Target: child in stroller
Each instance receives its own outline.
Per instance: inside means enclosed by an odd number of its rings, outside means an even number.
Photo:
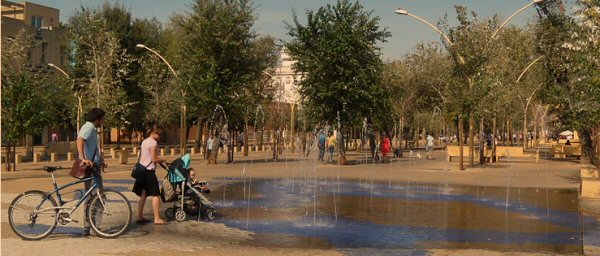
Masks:
[[[187,154],[179,158],[168,164],[168,168],[163,166],[168,171],[167,175],[163,181],[163,188],[161,188],[161,196],[164,202],[174,202],[173,206],[166,209],[165,214],[168,220],[174,218],[178,221],[184,221],[187,215],[199,216],[208,220],[213,220],[215,216],[215,209],[213,203],[206,198],[202,193],[202,187],[208,190],[207,184],[193,184],[190,178],[190,170],[194,170],[190,166],[190,156]]]
[[[189,171],[189,179],[192,186],[193,187],[205,194],[209,194],[210,193],[210,189],[208,187],[208,182],[201,180],[197,181],[195,178],[195,174],[196,174],[195,170],[192,168],[190,168]],[[188,191],[188,193],[192,193],[192,191]]]

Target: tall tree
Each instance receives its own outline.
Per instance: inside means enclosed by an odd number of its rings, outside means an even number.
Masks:
[[[192,12],[174,17],[174,23],[181,27],[183,38],[178,55],[180,59],[179,68],[181,74],[180,83],[191,112],[198,117],[213,117],[213,111],[217,105],[222,107],[227,117],[227,129],[231,135],[242,129],[248,109],[254,109],[259,102],[254,95],[265,95],[261,88],[262,72],[274,65],[276,49],[272,38],[260,39],[253,28],[256,17],[251,2],[247,0],[196,0],[192,7]],[[228,161],[233,161],[233,154],[232,145],[234,138],[229,136],[230,152]],[[213,150],[209,162],[216,163],[217,150]],[[215,127],[217,131],[224,131],[224,127]],[[261,43],[261,40],[271,40],[268,44]]]
[[[17,165],[11,166],[11,157],[14,157],[14,149],[11,153],[11,147],[14,147],[17,141],[28,135],[32,135],[41,133],[46,125],[50,123],[52,119],[57,113],[53,112],[54,101],[58,98],[53,99],[52,88],[54,86],[48,79],[48,75],[49,71],[44,67],[32,64],[28,58],[28,52],[32,50],[39,42],[33,39],[33,37],[26,35],[25,31],[21,31],[14,39],[10,40],[2,39],[2,74],[1,78],[2,102],[2,139],[8,142],[6,153],[6,170],[10,170]]]
[[[351,3],[347,0],[340,0],[335,4],[322,7],[315,11],[310,9],[306,11],[306,25],[302,24],[297,15],[293,13],[293,21],[287,25],[289,34],[293,39],[285,45],[297,63],[293,66],[295,70],[306,74],[303,80],[299,82],[301,95],[305,99],[304,106],[306,112],[316,120],[339,126],[339,134],[345,134],[344,130],[354,124],[361,123],[364,117],[375,120],[384,125],[390,120],[391,106],[386,90],[382,85],[382,77],[383,65],[380,55],[380,48],[376,45],[381,42],[385,42],[390,33],[379,25],[380,18],[372,15],[372,11],[368,11],[358,2]],[[344,144],[343,139],[338,139],[338,147],[341,158],[341,164],[345,162]]]
[[[547,72],[552,79],[552,83],[545,90],[544,100],[552,105],[550,111],[559,117],[559,121],[564,128],[576,128],[579,132],[582,142],[584,156],[589,159],[592,164],[599,166],[600,162],[597,151],[599,135],[594,138],[594,132],[598,133],[598,126],[600,122],[600,44],[599,40],[600,36],[600,3],[596,0],[582,0],[577,2],[579,8],[577,20],[568,15],[562,7],[562,1],[558,0],[544,2],[539,11],[540,17],[536,30],[536,38],[538,42],[538,51],[545,55],[545,67]]]

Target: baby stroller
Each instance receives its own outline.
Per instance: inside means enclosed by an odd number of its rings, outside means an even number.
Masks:
[[[168,172],[163,181],[163,186],[161,189],[161,198],[164,203],[173,202],[173,206],[166,209],[165,213],[166,219],[175,219],[178,221],[182,221],[186,219],[187,215],[198,215],[203,218],[209,220],[214,220],[215,212],[214,204],[209,200],[196,188],[189,181],[189,175],[190,157],[188,153],[183,156],[175,160],[169,164],[168,162],[166,168],[162,163],[161,166]]]

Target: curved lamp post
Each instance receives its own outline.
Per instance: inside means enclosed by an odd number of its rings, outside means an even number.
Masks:
[[[186,123],[186,107],[185,103],[182,103],[181,107],[180,124],[180,151],[183,155],[186,151],[186,128],[187,130]],[[148,47],[143,44],[137,44],[136,47],[138,48],[142,48],[147,50],[159,57],[168,67],[175,77],[175,78],[179,78],[177,73],[166,59],[162,56],[156,51]],[[183,98],[186,95],[182,89],[181,93]]]
[[[540,87],[544,84],[540,83],[532,92],[526,100],[526,104],[524,108],[523,119],[523,148],[526,149],[528,141],[527,140],[527,111],[530,104],[532,98]],[[516,84],[518,84],[525,73],[536,63],[544,57],[545,56],[540,56],[531,62],[521,73],[516,81]]]
[[[83,110],[82,109],[82,99],[80,94],[76,91],[75,94],[78,100],[77,113],[77,130],[78,132],[81,126],[80,121],[81,114]],[[54,68],[63,74],[67,79],[71,79],[69,75],[62,69],[52,63],[48,63],[48,66]],[[74,86],[74,82],[72,79],[71,81],[73,84]]]
[[[410,16],[424,23],[438,33],[447,41],[450,46],[453,46],[454,44],[450,38],[438,28],[434,26],[429,22],[424,19],[417,16],[404,9],[398,8],[395,12],[396,14]],[[531,0],[533,1],[518,10],[507,18],[495,31],[492,35],[490,39],[494,39],[497,33],[513,18],[518,14],[527,8],[536,4],[543,2],[545,0]],[[458,57],[461,64],[465,64],[464,58],[457,52]],[[462,150],[460,150],[461,159],[460,164],[460,169],[463,170],[462,159]],[[469,127],[472,128],[472,115],[469,119]],[[469,88],[472,88],[472,81],[469,77],[468,81],[469,83]],[[470,150],[470,159],[472,160],[473,150]],[[473,139],[470,135],[471,141],[470,143],[472,148]],[[459,144],[462,143],[462,137],[459,142]],[[470,161],[472,167],[473,161]],[[460,115],[459,117],[459,124],[460,122]],[[459,126],[462,128],[462,125]]]

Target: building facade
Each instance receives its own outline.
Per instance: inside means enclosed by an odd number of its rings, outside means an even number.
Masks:
[[[273,75],[273,82],[277,91],[275,98],[276,101],[291,104],[293,103],[298,104],[300,103],[300,95],[298,91],[298,86],[299,82],[303,79],[303,74],[297,73],[293,70],[293,64],[296,63],[289,54],[286,48],[283,48],[280,53],[278,64]]]
[[[28,58],[32,65],[46,66],[48,62],[60,66],[67,65],[67,61],[64,48],[64,30],[60,26],[60,13],[58,9],[28,2],[14,2],[2,0],[1,2],[2,24],[1,29],[2,37],[14,39],[22,30],[28,35],[33,35],[35,40],[39,40],[37,46],[28,53]]]

